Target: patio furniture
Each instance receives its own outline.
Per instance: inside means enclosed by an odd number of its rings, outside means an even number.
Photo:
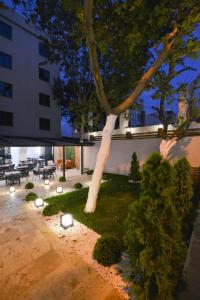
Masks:
[[[21,171],[21,173],[20,177],[23,178],[27,178],[28,181],[29,173],[29,169],[25,169]]]
[[[44,169],[42,168],[40,169],[36,168],[38,169],[33,169],[33,179],[35,177],[40,179],[40,175],[43,175],[44,171]]]
[[[46,169],[48,168],[44,169],[43,175],[43,179],[45,179],[49,177],[51,178],[52,175],[54,179],[54,174],[55,170],[52,168],[50,168]]]
[[[19,185],[20,187],[20,180],[21,172],[17,171],[13,171],[11,172],[5,172],[5,176],[6,184],[13,184],[17,182]]]
[[[56,165],[58,169],[60,168],[61,169],[63,162],[62,160],[57,160]]]
[[[0,181],[1,181],[5,180],[5,176],[3,172],[0,172]]]
[[[66,168],[66,169],[70,169],[74,168],[74,161],[72,160],[66,160],[66,166],[65,164]]]

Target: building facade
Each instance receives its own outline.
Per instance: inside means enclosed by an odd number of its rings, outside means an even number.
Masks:
[[[39,37],[40,33],[31,25],[26,23],[23,17],[8,9],[2,9],[0,12],[0,136],[49,137],[57,138],[61,136],[61,119],[60,110],[53,98],[52,89],[53,79],[59,75],[59,67],[53,64],[45,63],[47,54],[44,46]]]

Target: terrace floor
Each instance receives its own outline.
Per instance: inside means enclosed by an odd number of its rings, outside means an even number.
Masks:
[[[16,192],[11,195],[4,183],[0,182],[0,285],[0,296],[1,300],[28,300],[32,299],[43,300],[54,300],[58,299],[75,300],[118,300],[122,299],[110,284],[106,282],[100,274],[85,262],[73,251],[66,247],[66,243],[53,232],[49,228],[35,212],[29,209],[25,202],[22,200],[29,191],[25,190],[24,186],[27,180],[23,180],[20,187],[16,186]],[[37,192],[38,196],[55,195],[55,188],[58,184],[58,177],[52,180],[49,187],[45,187],[42,179],[38,181],[34,192]],[[84,182],[88,184],[88,175],[78,176],[75,173],[70,175],[68,170],[67,175],[67,182],[59,184],[63,186],[65,192],[71,188],[75,182]]]

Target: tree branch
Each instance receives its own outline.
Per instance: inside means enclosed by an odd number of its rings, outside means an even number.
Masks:
[[[92,15],[93,7],[93,0],[84,0],[84,27],[89,54],[92,72],[94,77],[94,80],[99,101],[102,106],[107,114],[111,113],[111,108],[109,103],[105,94],[102,77],[100,71],[97,54],[97,49],[93,28],[93,19]]]

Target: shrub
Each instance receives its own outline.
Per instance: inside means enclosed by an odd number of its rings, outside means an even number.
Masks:
[[[95,170],[89,170],[87,171],[86,172],[87,175],[92,175],[94,171]]]
[[[125,245],[130,256],[132,273],[133,289],[138,299],[163,299],[163,294],[165,299],[174,299],[174,295],[180,281],[182,273],[186,252],[185,242],[183,242],[181,224],[173,198],[173,191],[174,177],[173,170],[168,161],[162,159],[161,155],[154,153],[145,164],[142,185],[142,189],[140,198],[132,204],[129,209],[129,213],[125,223],[126,232],[124,238]]]
[[[62,176],[60,177],[59,178],[59,182],[65,182],[66,180],[67,179],[63,176]]]
[[[174,199],[176,207],[181,218],[182,219],[184,219],[189,213],[189,211],[192,206],[192,198],[193,194],[192,181],[190,177],[190,165],[186,158],[183,158],[179,160],[174,164],[174,176],[175,174],[174,181]]]
[[[93,253],[93,256],[96,261],[104,266],[109,266],[119,261],[121,256],[121,245],[118,239],[110,234],[105,234],[105,235],[98,239],[95,245]]]
[[[130,173],[130,179],[134,181],[138,181],[141,180],[141,175],[139,169],[139,163],[138,161],[136,152],[134,152],[132,156],[131,166]]]
[[[50,204],[46,206],[43,211],[43,215],[46,216],[51,216],[57,214],[59,211],[59,209],[56,205]]]
[[[26,195],[25,200],[28,201],[33,201],[38,198],[38,195],[36,193],[32,192],[30,192],[30,193]]]
[[[34,184],[32,182],[28,182],[27,184],[26,182],[25,189],[30,189],[34,188]]]
[[[84,186],[80,183],[75,183],[74,186],[75,189],[80,189]]]
[[[104,173],[103,176],[103,180],[110,180],[110,178],[109,174]]]

